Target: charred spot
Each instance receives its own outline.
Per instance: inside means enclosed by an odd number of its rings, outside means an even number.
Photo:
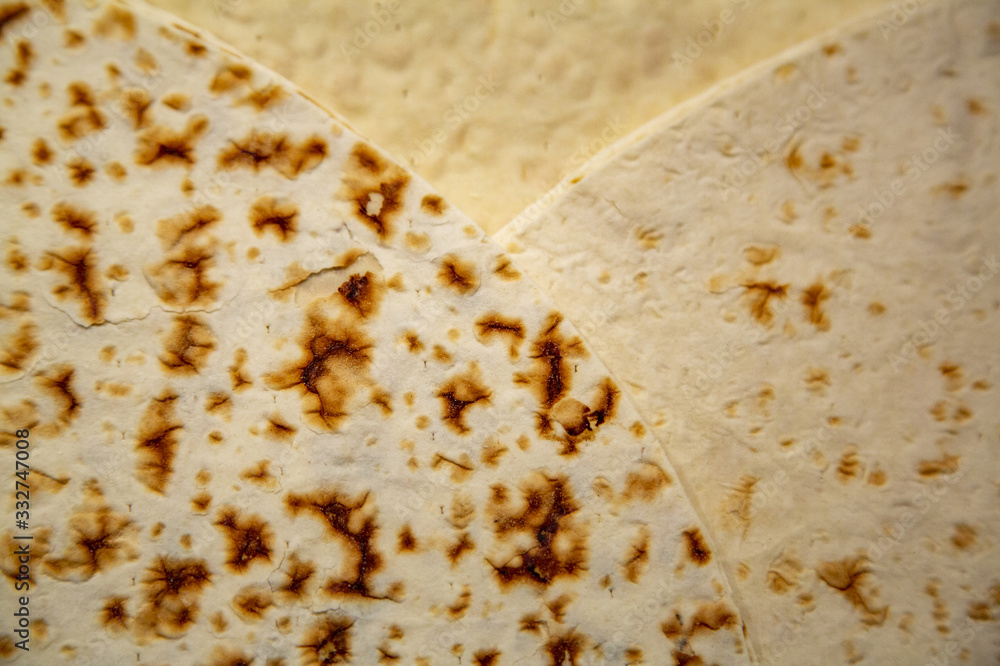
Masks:
[[[158,556],[147,570],[142,582],[146,602],[137,619],[143,627],[161,636],[168,637],[181,635],[195,623],[199,611],[198,600],[203,588],[211,583],[211,573],[203,560],[174,558],[170,556]]]
[[[215,267],[216,261],[213,245],[196,245],[192,242],[184,242],[166,255],[165,260],[150,267],[148,276],[158,296],[165,304],[176,307],[202,307],[214,303],[217,299],[221,284],[210,279],[209,272]]]
[[[241,589],[234,597],[232,601],[232,608],[242,620],[253,622],[262,619],[269,609],[274,606],[269,587],[265,585],[251,585]]]
[[[454,568],[458,562],[466,553],[475,549],[475,544],[470,536],[467,532],[463,532],[455,543],[448,547],[446,553],[449,561]]]
[[[216,341],[211,329],[202,318],[195,315],[175,316],[173,328],[163,339],[164,352],[159,358],[160,363],[170,373],[181,375],[197,374],[206,367],[208,357],[214,350]]]
[[[301,560],[294,552],[289,558],[288,563],[282,568],[280,572],[284,579],[277,587],[277,592],[289,600],[301,599],[305,596],[309,583],[316,571],[315,566],[310,562]]]
[[[465,422],[465,412],[468,408],[477,404],[489,404],[492,393],[482,382],[482,377],[478,365],[473,362],[465,373],[453,376],[446,381],[439,389],[437,395],[442,404],[442,419],[449,428],[458,434],[466,434],[471,431]]]
[[[529,355],[533,360],[533,369],[526,373],[517,373],[514,377],[514,383],[528,387],[533,391],[544,410],[553,407],[571,387],[572,368],[566,359],[586,357],[586,352],[579,337],[566,338],[559,329],[562,319],[560,314],[552,313],[547,318],[542,330],[531,344]]]
[[[537,613],[523,615],[519,622],[519,632],[536,633],[540,633],[542,628],[545,624],[545,622],[541,620]]]
[[[258,113],[263,111],[283,100],[287,95],[286,91],[281,87],[273,84],[257,89],[253,89],[237,101],[237,105],[246,105],[250,106]]]
[[[219,152],[217,162],[219,167],[227,170],[248,169],[256,173],[265,167],[270,167],[286,178],[293,179],[303,172],[312,169],[324,160],[328,152],[325,141],[317,136],[310,137],[297,144],[289,139],[287,135],[252,129],[244,138],[237,140],[230,140],[230,146]]]
[[[319,307],[314,305],[307,314],[307,320],[299,340],[302,353],[299,360],[265,376],[265,380],[270,388],[280,390],[298,388],[304,397],[303,409],[308,423],[327,430],[336,430],[347,415],[348,404],[353,395],[368,378],[368,374],[374,342],[359,328],[343,321],[327,319]]]
[[[96,213],[86,209],[78,208],[64,202],[60,202],[54,205],[51,210],[52,219],[59,224],[68,232],[74,233],[84,238],[89,238],[95,234],[97,225]]]
[[[628,555],[623,564],[624,574],[627,581],[634,583],[638,583],[649,561],[650,537],[649,531],[643,528],[631,546]]]
[[[280,441],[289,441],[294,439],[297,429],[282,418],[280,414],[272,414],[268,419],[265,433],[272,439]]]
[[[77,187],[82,187],[90,183],[93,179],[95,172],[93,164],[84,158],[80,157],[76,157],[67,163],[67,168],[70,179],[73,185]]]
[[[586,646],[585,637],[573,630],[571,630],[565,634],[551,637],[545,646],[551,666],[578,666],[579,661]]]
[[[70,527],[73,533],[73,554],[62,560],[71,559],[86,580],[94,575],[109,568],[118,562],[123,556],[126,532],[133,523],[124,516],[112,512],[105,507],[96,512],[76,514],[70,521]]]
[[[469,295],[477,291],[480,283],[477,269],[471,261],[464,260],[454,255],[446,255],[441,259],[440,266],[437,276],[439,283],[463,295]]]
[[[136,449],[138,456],[136,470],[139,480],[152,491],[162,494],[173,472],[173,463],[179,442],[179,435],[183,428],[182,423],[176,419],[175,408],[178,395],[167,388],[160,396],[151,400],[141,419],[137,435]]]
[[[496,312],[491,312],[479,318],[475,323],[477,340],[483,344],[489,344],[494,338],[508,341],[511,359],[517,359],[519,348],[524,339],[526,334],[524,326],[521,320],[512,317],[508,318]]]
[[[70,423],[77,415],[82,403],[73,388],[75,369],[67,364],[50,369],[48,372],[37,375],[36,381],[41,388],[60,405],[59,420],[64,423]]]
[[[259,198],[254,202],[249,211],[249,220],[255,234],[259,237],[269,230],[280,241],[287,242],[295,238],[298,228],[298,208],[293,202],[281,202],[272,196],[264,196]]]
[[[690,561],[698,566],[705,566],[711,561],[712,553],[699,528],[694,527],[683,531],[682,534],[687,555]]]
[[[97,269],[95,257],[91,247],[67,247],[58,253],[50,252],[46,255],[53,260],[53,267],[67,279],[67,283],[56,288],[55,293],[57,297],[71,296],[79,302],[81,317],[89,324],[103,323],[107,300],[107,294],[103,286],[100,273]]]
[[[238,510],[232,507],[225,507],[221,511],[215,524],[228,538],[226,563],[234,573],[243,574],[258,559],[268,564],[271,560],[273,534],[265,521],[257,515],[241,516]]]
[[[102,16],[95,20],[93,28],[97,35],[104,38],[115,38],[125,41],[135,38],[136,24],[134,15],[123,7],[112,5],[107,7]]]
[[[123,91],[119,102],[122,109],[131,122],[134,129],[140,129],[146,127],[151,123],[147,113],[152,103],[152,99],[147,90],[140,88],[132,88]]]
[[[250,388],[253,384],[252,380],[247,377],[245,373],[245,367],[248,357],[246,350],[242,348],[238,348],[234,353],[234,363],[228,369],[230,376],[233,391],[238,393]]]
[[[674,660],[674,666],[704,666],[705,662],[700,656],[678,650],[674,650],[672,653]]]
[[[747,282],[742,285],[746,290],[752,302],[750,307],[751,315],[759,322],[768,326],[773,320],[774,315],[769,304],[772,298],[784,299],[787,294],[788,285],[782,285],[772,282]]]
[[[440,196],[429,194],[423,197],[421,201],[421,210],[425,213],[438,216],[442,214],[446,208],[446,204]]]
[[[30,8],[26,3],[18,2],[13,2],[0,6],[0,38],[3,38],[4,31],[12,24],[24,18],[29,14]]]
[[[585,570],[587,554],[586,538],[582,528],[574,524],[573,515],[578,509],[566,480],[560,477],[550,478],[539,474],[522,487],[524,507],[518,514],[505,511],[502,505],[493,505],[494,529],[500,542],[511,541],[516,533],[523,533],[533,537],[536,544],[525,550],[519,550],[502,564],[491,563],[500,583],[505,586],[520,583],[527,583],[548,587],[559,577],[573,577]],[[557,541],[557,536],[564,537]]]
[[[355,621],[329,613],[308,630],[304,636],[299,648],[304,651],[304,663],[310,666],[324,666],[343,663],[351,663],[352,654],[351,647],[352,627]]]
[[[195,148],[196,143],[207,131],[210,121],[204,116],[200,115],[192,118],[188,121],[183,131],[178,131],[168,127],[154,126],[142,132],[138,137],[135,158],[135,163],[144,166],[192,166],[196,163]]]
[[[822,283],[816,283],[805,290],[802,295],[802,303],[805,309],[808,320],[819,330],[829,330],[830,326],[829,320],[822,308],[823,302],[830,298],[830,293]]]
[[[164,250],[172,250],[183,242],[190,242],[204,238],[205,232],[218,224],[222,219],[222,212],[213,206],[207,205],[197,207],[187,212],[168,218],[158,220],[156,232]]]
[[[127,611],[127,604],[128,598],[123,596],[113,596],[106,599],[99,615],[99,621],[105,630],[116,631],[120,631],[127,630],[131,617]]]
[[[398,535],[398,552],[412,552],[416,550],[418,545],[415,537],[410,526],[406,524],[400,531]]]
[[[395,222],[402,209],[405,191],[409,184],[409,176],[401,168],[385,159],[369,146],[359,142],[352,149],[347,166],[347,173],[339,197],[351,205],[354,217],[375,233],[381,241],[391,240],[395,233]]]
[[[385,288],[374,274],[367,271],[364,275],[354,274],[338,288],[338,293],[348,306],[356,310],[363,319],[376,312]]]
[[[888,615],[888,607],[877,608],[869,598],[870,594],[864,590],[866,581],[871,572],[866,559],[862,557],[844,559],[839,561],[821,562],[815,567],[816,574],[825,584],[842,594],[862,615],[864,624],[881,626],[885,621]]]
[[[373,508],[365,509],[368,502],[368,492],[353,500],[332,491],[317,491],[308,495],[290,493],[286,499],[286,505],[294,516],[304,511],[322,518],[333,534],[343,542],[345,546],[354,552],[348,563],[350,571],[347,576],[338,580],[334,579],[327,582],[324,589],[330,596],[357,597],[372,599],[386,598],[374,595],[369,578],[382,568],[383,559],[374,546],[378,529]]]
[[[240,63],[227,63],[218,69],[209,86],[210,92],[218,94],[218,93],[227,92],[241,85],[248,84],[252,78],[252,69],[247,65]]]
[[[496,648],[489,648],[475,652],[473,658],[473,666],[500,666],[499,659],[502,653]]]

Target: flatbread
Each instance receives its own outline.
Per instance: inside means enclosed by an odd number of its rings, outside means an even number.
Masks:
[[[1000,276],[1000,187],[1000,3],[990,0],[895,5],[851,28],[817,39],[728,83],[631,137],[568,180],[497,235],[519,265],[546,290],[591,343],[653,426],[715,538],[746,618],[749,638],[763,664],[889,663],[996,663],[1000,650],[1000,397]]]
[[[527,2],[441,2],[437,0],[394,0],[371,3],[342,0],[297,3],[293,12],[280,0],[151,0],[156,4],[215,34],[296,83],[437,187],[445,197],[491,234],[604,147],[718,81],[864,11],[885,4],[885,0],[699,0],[695,2],[649,2],[645,0],[551,0]]]
[[[0,571],[4,572],[0,658],[21,663],[150,664],[444,664],[751,663],[740,616],[704,528],[654,437],[579,335],[483,232],[415,176],[316,106],[289,82],[171,17],[131,3],[0,3],[4,84],[0,145],[0,305],[0,449],[6,470],[29,464],[23,479],[5,475]],[[664,635],[663,623],[679,623],[682,645]]]

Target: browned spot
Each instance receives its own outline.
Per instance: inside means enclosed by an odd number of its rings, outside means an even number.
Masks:
[[[37,384],[61,406],[58,415],[58,420],[63,423],[69,423],[78,416],[78,411],[83,404],[72,387],[75,371],[71,365],[60,365],[40,374],[36,378]]]
[[[289,601],[293,601],[303,598],[308,591],[309,583],[316,571],[315,566],[310,562],[302,560],[293,552],[289,557],[287,562],[279,572],[283,580],[276,588],[277,593]]]
[[[956,391],[961,388],[963,381],[963,374],[960,366],[954,363],[944,362],[939,367],[939,371],[945,379],[947,383],[947,389],[950,391]]]
[[[158,220],[157,224],[156,233],[164,250],[170,250],[181,244],[204,239],[208,230],[218,225],[222,218],[222,212],[213,206],[207,205],[197,207],[187,212],[168,218]]]
[[[462,592],[453,604],[448,607],[449,618],[453,621],[460,619],[463,617],[471,604],[471,591],[468,586],[464,586]]]
[[[183,429],[182,423],[176,419],[175,410],[178,395],[166,388],[158,397],[151,400],[141,419],[136,437],[136,449],[138,456],[136,471],[139,480],[152,491],[163,494],[173,471],[173,463],[179,443],[179,436]]]
[[[366,318],[377,312],[381,300],[385,293],[385,285],[376,275],[367,271],[364,275],[356,274],[351,275],[338,289],[338,293],[347,305],[356,311],[362,318]]]
[[[41,266],[43,270],[54,268],[67,279],[67,283],[57,286],[52,292],[61,300],[68,296],[77,300],[80,306],[80,315],[87,324],[103,323],[105,310],[107,303],[107,293],[103,286],[103,281],[96,265],[96,260],[91,248],[87,246],[67,247],[58,252],[48,252]]]
[[[830,298],[830,293],[822,283],[816,283],[808,288],[803,292],[801,301],[805,309],[808,320],[819,330],[829,330],[830,326],[829,318],[822,309],[822,302]]]
[[[228,421],[230,417],[232,409],[232,401],[229,395],[222,392],[214,392],[207,395],[205,402],[205,411],[211,414],[220,416]]]
[[[509,258],[503,255],[502,255],[497,258],[494,268],[494,273],[504,281],[515,281],[521,279],[521,274],[513,265]]]
[[[441,215],[447,207],[444,201],[440,196],[429,194],[423,197],[421,201],[421,210],[427,214],[436,215]]]
[[[163,126],[154,126],[142,132],[138,138],[134,162],[142,166],[192,166],[196,163],[195,144],[208,131],[209,121],[204,115],[198,115],[189,119],[183,131],[179,131]]]
[[[671,479],[659,465],[649,462],[644,462],[636,469],[630,470],[626,477],[625,488],[623,495],[624,499],[632,501],[637,499],[647,503],[654,501],[661,491],[671,483]]]
[[[748,262],[757,266],[765,265],[773,261],[779,254],[779,248],[775,246],[761,247],[763,246],[747,246],[743,251],[745,257]]]
[[[629,551],[623,564],[624,575],[627,580],[633,583],[638,583],[649,561],[650,535],[648,529],[641,527],[639,533],[631,545]]]
[[[197,244],[193,238],[179,244],[165,255],[165,260],[148,268],[148,277],[161,300],[168,305],[176,307],[203,307],[216,302],[222,284],[210,279],[209,273],[216,265],[214,243]]]
[[[437,277],[441,284],[463,295],[469,295],[477,291],[480,283],[478,273],[473,263],[462,259],[454,255],[446,255],[441,259]]]
[[[888,614],[888,607],[876,608],[871,600],[867,599],[868,594],[862,589],[870,571],[864,558],[848,558],[840,561],[826,562],[820,562],[815,569],[820,579],[829,586],[842,593],[849,602],[862,613],[864,624],[875,625],[882,625]]]
[[[418,545],[415,537],[409,525],[405,525],[400,531],[398,537],[398,552],[412,552],[416,550]]]
[[[698,566],[705,566],[711,561],[712,553],[698,527],[692,527],[682,532],[686,553],[690,561]]]
[[[175,558],[170,556],[158,556],[147,570],[142,582],[145,596],[145,604],[136,619],[143,628],[156,635],[171,637],[183,635],[196,621],[199,610],[198,600],[203,588],[211,583],[211,574],[204,560]]]
[[[34,59],[35,55],[30,43],[25,40],[19,40],[15,46],[15,54],[16,66],[9,71],[6,77],[6,82],[14,86],[20,86],[27,78],[27,74]]]
[[[313,169],[324,160],[327,154],[327,144],[320,136],[312,135],[298,144],[289,139],[287,135],[252,129],[244,138],[237,140],[229,140],[230,146],[219,152],[217,162],[219,167],[227,170],[248,169],[258,174],[264,167],[270,167],[286,178],[294,179],[304,172]]]
[[[517,373],[514,377],[515,384],[525,386],[533,391],[541,406],[546,410],[553,407],[571,387],[572,367],[568,360],[574,358],[585,358],[587,354],[579,337],[566,338],[559,329],[562,319],[561,314],[553,313],[547,317],[542,329],[530,346],[529,356],[533,361],[533,369],[526,373]]]
[[[252,89],[235,103],[238,105],[245,105],[250,106],[258,113],[263,111],[283,100],[287,95],[286,91],[278,85],[271,84],[258,89]]]
[[[173,92],[165,95],[161,98],[161,102],[166,106],[174,110],[183,111],[187,110],[190,105],[190,97],[188,94],[180,92]]]
[[[69,49],[74,49],[79,48],[85,44],[86,38],[84,34],[76,30],[70,29],[66,29],[64,32],[64,46]]]
[[[251,656],[239,649],[231,649],[218,646],[212,651],[211,660],[207,666],[252,666],[256,658]],[[269,659],[265,666],[284,666],[284,660]]]
[[[960,457],[944,454],[941,458],[934,460],[926,460],[918,462],[917,471],[921,477],[928,478],[944,475],[955,474],[958,470]]]
[[[128,598],[123,596],[113,596],[106,599],[99,616],[99,622],[105,630],[114,631],[127,631],[131,620],[131,617],[127,611],[127,605]]]
[[[501,653],[495,646],[494,648],[482,649],[474,653],[473,660],[473,666],[500,666],[500,662],[499,660]]]
[[[747,294],[751,299],[750,311],[752,316],[759,322],[768,326],[773,320],[773,313],[769,304],[771,297],[782,299],[786,297],[788,285],[782,285],[772,282],[748,282],[741,285],[747,290]]]
[[[0,369],[5,373],[19,373],[27,368],[29,361],[39,348],[39,341],[36,335],[37,331],[37,326],[30,322],[22,322],[16,331],[5,337],[0,343]]]
[[[265,433],[269,438],[280,441],[289,441],[293,439],[297,431],[295,427],[289,423],[279,414],[275,413],[268,417]]]
[[[244,469],[239,473],[239,478],[260,486],[266,489],[274,489],[279,486],[276,479],[270,470],[270,460],[262,459],[252,466]]]
[[[509,452],[509,448],[495,439],[488,439],[483,445],[482,451],[480,455],[480,461],[488,467],[494,467],[498,466],[500,459]]]
[[[323,590],[330,596],[376,599],[386,598],[374,595],[369,578],[382,567],[382,558],[375,548],[375,544],[378,528],[375,518],[375,509],[368,501],[369,493],[365,493],[359,497],[352,499],[333,490],[314,491],[309,495],[292,493],[287,496],[286,505],[293,515],[303,512],[308,512],[322,518],[333,534],[343,542],[344,546],[352,552],[345,562],[347,571],[340,579],[332,579],[326,582]]]
[[[203,319],[196,315],[182,315],[174,318],[173,327],[163,338],[164,352],[159,358],[160,363],[170,373],[181,375],[197,374],[206,367],[208,357],[215,348],[216,339],[211,329]]]
[[[583,635],[579,634],[573,629],[565,634],[552,636],[545,645],[545,649],[550,660],[550,666],[577,666],[586,646],[586,641]]]
[[[745,539],[749,530],[753,514],[753,497],[754,489],[759,479],[751,475],[743,475],[738,485],[730,486],[730,491],[722,506],[723,515],[725,524],[731,529],[741,531]]]
[[[0,38],[3,38],[4,31],[12,24],[24,18],[26,18],[30,10],[29,6],[25,3],[19,2],[13,2],[0,5]]]
[[[84,158],[80,157],[76,157],[67,162],[67,170],[72,184],[77,187],[82,187],[90,183],[93,179],[95,172],[93,164]]]
[[[409,182],[409,176],[397,165],[385,159],[370,146],[359,142],[354,146],[348,161],[344,185],[338,196],[351,204],[355,217],[369,228],[383,241],[391,240],[395,233],[395,221],[403,207],[403,197]]]
[[[843,49],[839,43],[832,43],[823,46],[823,53],[828,57],[841,53]]]
[[[234,597],[232,601],[232,608],[243,621],[253,622],[261,620],[269,609],[274,605],[269,587],[265,585],[250,585],[241,589]]]
[[[88,84],[81,82],[71,82],[67,87],[71,110],[58,121],[58,128],[61,138],[65,141],[69,142],[77,140],[89,134],[104,129],[107,125],[104,115],[95,106],[95,96]]]
[[[860,239],[867,239],[871,238],[872,234],[870,227],[868,225],[859,223],[851,226],[848,230],[851,235]]]
[[[105,167],[105,171],[110,178],[115,181],[120,183],[127,177],[127,171],[119,162],[113,161],[107,163]],[[128,232],[123,227],[123,231]],[[119,223],[121,226],[121,222],[119,219]]]
[[[194,512],[200,515],[205,515],[212,501],[212,496],[207,493],[203,492],[191,498],[191,505]]]
[[[959,550],[968,550],[975,546],[977,539],[977,531],[973,526],[963,523],[955,524],[955,531],[951,539],[952,544]]]
[[[247,351],[243,348],[237,348],[234,354],[234,363],[228,369],[232,385],[233,391],[238,393],[248,389],[253,385],[252,381],[246,374],[245,366],[248,359]]]
[[[513,317],[507,317],[495,312],[490,312],[480,317],[475,323],[476,329],[476,340],[485,345],[489,344],[495,339],[505,340],[509,346],[509,351],[511,359],[517,359],[520,346],[526,335],[524,326],[521,320]]]
[[[356,390],[368,381],[368,372],[374,342],[359,328],[344,320],[326,318],[319,303],[315,301],[307,312],[305,325],[299,339],[302,354],[299,360],[288,364],[282,369],[265,375],[265,380],[270,388],[280,390],[298,388],[303,397],[303,410],[308,422],[317,427],[335,431],[347,414],[347,407]]]
[[[303,662],[309,666],[324,666],[336,664],[347,664],[351,663],[352,654],[351,649],[351,629],[355,621],[329,613],[307,631],[298,647],[305,652]]]
[[[29,268],[29,261],[27,255],[24,254],[17,243],[11,242],[8,246],[6,261],[7,266],[13,273],[25,273]]]
[[[136,23],[134,15],[122,6],[110,5],[105,10],[102,16],[95,20],[93,27],[94,33],[103,38],[115,38],[125,41],[133,39],[135,35]]]
[[[565,478],[535,474],[522,484],[523,508],[518,512],[511,512],[505,503],[490,502],[490,511],[493,515],[494,530],[500,543],[516,542],[519,533],[531,536],[535,542],[530,548],[517,547],[514,553],[498,564],[490,561],[502,586],[507,586],[519,583],[527,583],[547,587],[560,577],[575,577],[584,571],[587,558],[586,532],[583,526],[576,523],[573,515],[578,509]]]
[[[228,63],[223,65],[218,69],[209,86],[210,92],[218,94],[224,92],[228,92],[241,85],[248,84],[252,77],[252,69],[247,65],[240,63]]]
[[[226,563],[232,571],[238,574],[244,573],[256,559],[267,563],[271,561],[273,535],[267,523],[257,515],[241,516],[239,511],[233,507],[223,507],[215,524],[228,536]]]
[[[856,447],[850,446],[845,451],[841,457],[836,471],[838,479],[842,483],[846,483],[852,479],[861,477],[864,472],[863,465],[858,455]]]
[[[411,353],[420,353],[424,348],[424,346],[416,332],[411,330],[404,333],[402,337],[402,341]]]
[[[150,125],[151,120],[148,114],[148,110],[152,103],[152,99],[149,93],[145,89],[139,88],[130,88],[123,91],[120,98],[119,103],[125,115],[131,122],[134,129],[139,129],[144,128]]]
[[[259,198],[254,202],[249,211],[249,221],[257,236],[262,236],[267,231],[271,231],[276,238],[284,243],[294,239],[298,228],[298,208],[293,202],[281,201],[270,196],[264,196]]]
[[[466,553],[475,549],[475,544],[467,532],[463,532],[455,543],[448,547],[446,554],[453,568],[462,557]]]
[[[94,507],[86,507],[69,518],[69,530],[72,535],[70,545],[60,557],[49,557],[44,560],[46,572],[57,579],[80,582],[88,580],[98,573],[136,556],[131,541],[131,534],[136,531],[131,521],[123,515],[112,511],[103,502]]]
[[[438,390],[437,395],[442,404],[442,419],[451,430],[459,434],[467,434],[470,430],[465,421],[465,412],[469,407],[479,404],[485,405],[490,403],[492,392],[488,387],[483,384],[482,374],[477,363],[471,362],[466,372],[455,375],[446,380]]]
[[[704,632],[713,632],[723,629],[727,629],[735,627],[738,619],[735,612],[724,601],[700,604],[692,616],[689,631],[689,636],[694,636]]]

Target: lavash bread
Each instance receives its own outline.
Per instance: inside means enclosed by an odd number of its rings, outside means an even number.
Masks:
[[[525,2],[443,2],[439,0],[326,0],[295,3],[293,10],[282,0],[152,0],[154,4],[208,30],[292,80],[437,187],[443,195],[491,234],[602,148],[717,81],[866,10],[882,5],[885,0],[703,0],[683,2],[556,0]]]
[[[12,471],[19,431],[30,430],[30,527],[15,528],[14,480],[4,488],[0,659],[22,663],[141,664],[445,664],[750,663],[742,622],[709,539],[662,451],[616,383],[551,303],[467,217],[284,80],[189,26],[137,4],[0,2],[4,83],[0,146],[0,240],[4,257],[0,287],[0,456]],[[30,652],[22,651],[8,623],[23,595],[30,600]],[[31,536],[30,589],[18,586],[17,536]],[[667,623],[685,639],[663,634]]]
[[[712,532],[744,612],[749,638],[763,664],[987,664],[1000,659],[1000,335],[1000,279],[997,258],[1000,247],[1000,4],[994,0],[898,4],[854,27],[817,39],[725,85],[645,128],[572,178],[498,234],[499,241],[580,328],[657,433]]]

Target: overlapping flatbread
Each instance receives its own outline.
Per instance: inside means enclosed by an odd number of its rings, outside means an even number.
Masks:
[[[497,235],[515,259],[577,324],[653,426],[705,517],[742,605],[750,639],[764,664],[994,664],[1000,654],[1000,401],[997,390],[1000,368],[1000,216],[1000,4],[994,0],[963,0],[898,6],[768,63],[659,121],[597,161]]]
[[[20,478],[4,474],[0,658],[21,663],[142,664],[445,664],[750,663],[740,615],[709,539],[661,449],[621,390],[574,329],[484,233],[417,178],[312,103],[291,84],[192,28],[142,6],[113,2],[46,2],[0,2],[3,86],[0,132],[0,351],[0,452],[5,470],[31,469]]]

